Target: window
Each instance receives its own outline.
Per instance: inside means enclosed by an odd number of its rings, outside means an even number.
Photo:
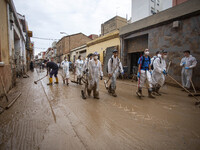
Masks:
[[[156,14],[155,9],[156,8],[151,7],[151,12],[152,14]]]

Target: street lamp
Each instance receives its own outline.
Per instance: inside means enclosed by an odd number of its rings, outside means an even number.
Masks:
[[[68,43],[69,47],[68,46],[69,50],[70,52],[70,35],[69,38],[69,43],[68,41],[69,45]],[[68,36],[69,35],[65,32],[60,32],[60,34],[64,34]],[[70,56],[68,56],[68,60],[70,60]]]
[[[60,34],[64,34],[69,35],[65,32],[60,32]]]

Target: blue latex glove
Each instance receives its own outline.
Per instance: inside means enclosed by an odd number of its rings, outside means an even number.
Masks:
[[[185,65],[186,63],[187,62],[183,62],[182,65]]]
[[[121,75],[124,75],[124,72],[122,72]]]
[[[166,70],[163,70],[163,74],[166,75],[167,75],[167,74]]]
[[[140,77],[140,73],[138,71],[137,76],[139,79]]]
[[[189,69],[189,67],[185,67],[185,69]]]
[[[152,75],[152,71],[150,71],[151,76]]]

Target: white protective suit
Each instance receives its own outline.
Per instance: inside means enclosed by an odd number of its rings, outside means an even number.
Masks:
[[[83,73],[83,64],[84,64],[83,60],[77,59],[79,60],[76,60],[75,64],[76,68],[76,72],[77,78],[81,78],[83,76],[82,71]]]
[[[163,85],[165,81],[165,77],[163,73],[164,69],[166,72],[166,63],[165,59],[164,59],[161,57],[157,57],[154,61],[153,63],[154,69],[152,73],[152,84],[154,85],[159,84],[160,86],[164,86]]]
[[[61,62],[61,66],[63,69],[63,77],[67,79],[71,78],[70,77],[69,68],[69,62],[66,60],[65,60]]]
[[[108,64],[108,74],[113,74],[111,78],[111,89],[114,90],[116,89],[116,78],[117,78],[119,74],[119,70],[121,73],[124,72],[122,65],[122,63],[121,63],[119,58],[117,56],[115,59],[114,55],[111,56],[113,57],[109,59]]]
[[[98,59],[97,62],[97,64],[95,64],[95,60],[93,59],[91,60],[90,60],[88,65],[89,69],[89,85],[88,89],[93,90],[91,89],[95,88],[94,92],[95,90],[98,94],[99,92],[99,79],[101,75],[103,78],[103,75],[101,63]]]
[[[83,71],[86,71],[88,68],[90,59],[86,58],[84,62],[83,69]]]
[[[187,88],[190,88],[190,80],[192,77],[193,68],[196,67],[197,62],[195,56],[194,58],[191,54],[189,57],[186,57],[182,58],[180,65],[182,68],[181,76],[182,78],[182,85]],[[189,69],[185,69],[185,67],[189,67]]]
[[[151,65],[152,67],[154,60],[159,56],[153,56],[151,59]]]

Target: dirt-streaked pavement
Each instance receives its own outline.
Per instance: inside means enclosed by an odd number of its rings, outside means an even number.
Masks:
[[[82,99],[80,94],[81,86],[72,83],[68,86],[62,84],[61,76],[59,85],[47,86],[48,78],[46,78],[36,85],[32,82],[42,76],[47,72],[39,73],[29,72],[30,78],[20,79],[15,89],[20,89],[22,93],[21,97],[14,104],[9,110],[5,110],[0,116],[0,149],[27,150],[37,149],[44,150],[60,150],[105,149],[110,150],[127,149],[138,150],[136,149],[153,150],[170,150],[175,149],[196,150],[200,148],[200,108],[195,107],[193,98],[187,97],[186,93],[177,88],[169,86],[164,86],[161,91],[163,95],[152,99],[148,99],[146,89],[144,92],[145,97],[140,101],[135,94],[136,88],[133,82],[118,80],[117,85],[117,90],[118,98],[111,97],[104,88],[103,81],[100,82],[100,99],[96,100],[91,97],[86,100]],[[56,123],[52,114],[51,106],[56,118]]]

